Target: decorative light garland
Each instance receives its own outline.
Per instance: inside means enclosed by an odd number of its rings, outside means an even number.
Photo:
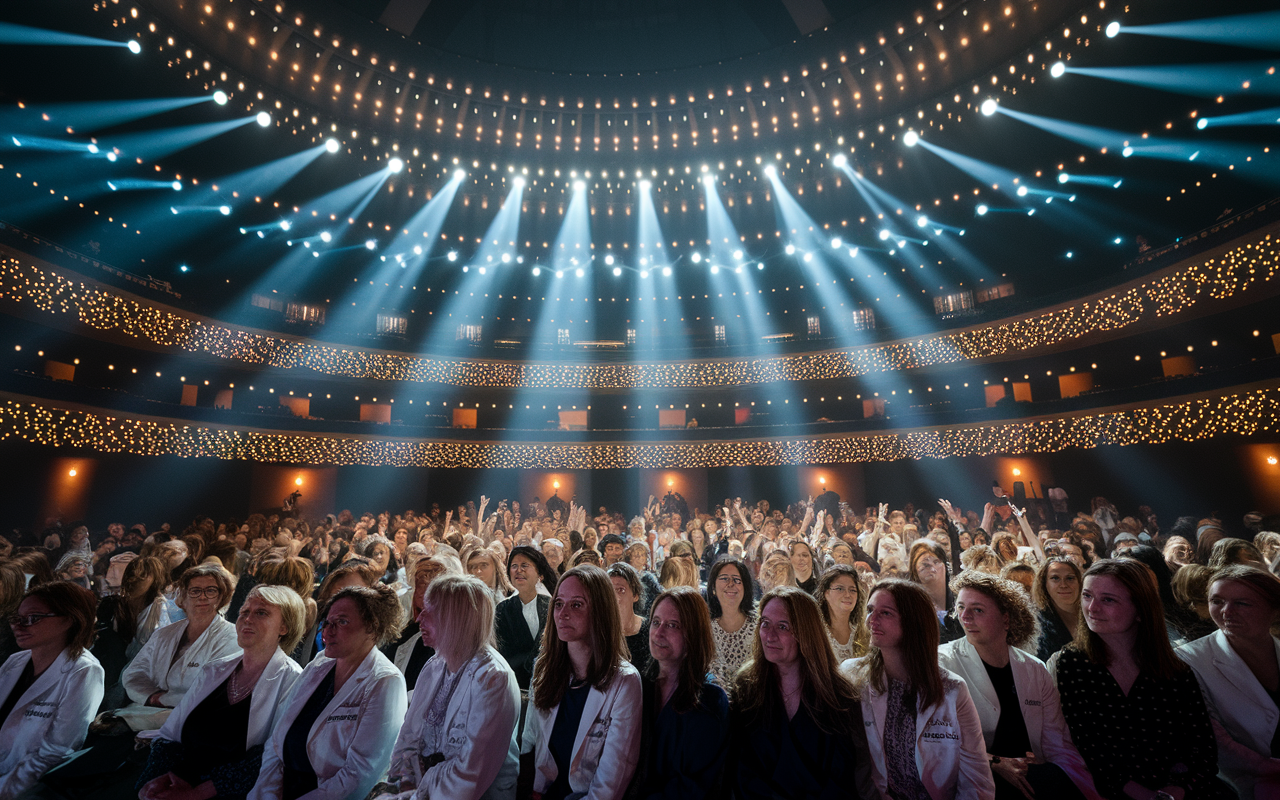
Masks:
[[[770,357],[621,364],[562,364],[431,357],[335,345],[236,327],[138,298],[91,281],[68,276],[27,256],[0,257],[0,300],[32,307],[45,314],[72,317],[80,324],[155,345],[251,364],[286,369],[309,369],[321,374],[369,380],[421,382],[499,388],[594,389],[702,388],[793,381],[836,380],[871,374],[1007,356],[1071,343],[1084,337],[1119,330],[1141,322],[1154,323],[1205,302],[1229,300],[1245,292],[1278,289],[1272,281],[1280,267],[1275,225],[1254,233],[1255,240],[1239,244],[1214,257],[1177,264],[1144,279],[1042,313],[949,332],[843,350]]]
[[[874,462],[912,459],[1047,453],[1104,446],[1201,441],[1227,435],[1248,437],[1276,431],[1280,424],[1280,380],[1222,395],[1192,396],[1150,405],[1097,410],[1065,417],[951,427],[814,437],[668,443],[607,442],[575,444],[545,443],[498,443],[292,433],[190,423],[182,420],[134,416],[101,409],[69,407],[0,392],[0,442],[22,441],[43,446],[78,448],[99,452],[315,465],[337,465],[555,469],[698,468]]]

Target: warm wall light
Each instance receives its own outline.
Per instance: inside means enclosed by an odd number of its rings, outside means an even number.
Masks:
[[[68,473],[69,477],[76,477],[77,473],[77,469],[70,469]],[[1275,463],[1274,457],[1272,458],[1270,463]]]
[[[553,483],[553,488],[555,489],[559,489],[561,485],[559,480],[554,480]]]
[[[673,487],[674,483],[674,479],[670,478],[668,478],[667,483],[668,488]]]
[[[303,478],[300,476],[295,479],[295,485],[300,486],[303,484]]]
[[[1020,469],[1015,467],[1012,471],[1013,476],[1017,477],[1021,475],[1022,474]]]
[[[1267,463],[1273,466],[1277,465],[1278,461],[1277,456],[1269,456],[1267,459]],[[74,476],[74,469],[72,473]]]
[[[823,477],[819,477],[819,483],[824,486],[826,485],[826,479],[823,475]]]

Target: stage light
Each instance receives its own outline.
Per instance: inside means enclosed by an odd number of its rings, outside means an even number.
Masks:
[[[719,272],[719,268],[717,265],[713,265],[710,269],[711,274],[718,274]]]
[[[180,264],[179,270],[184,273],[188,272],[189,271],[189,267],[185,264],[181,265]]]
[[[365,241],[365,248],[371,251],[375,250],[377,246],[377,242],[373,238]]]
[[[572,185],[573,190],[576,192],[580,192],[585,190],[586,186],[585,182],[581,180],[575,180]]]
[[[638,185],[639,190],[643,192],[648,192],[651,188],[651,182],[648,180],[641,180]]]
[[[404,168],[404,164],[403,160],[397,157],[393,157],[388,162],[387,168],[391,173],[396,174],[400,173]]]
[[[929,221],[927,216],[922,215],[917,218],[916,223],[918,227],[923,228],[927,227]]]
[[[702,261],[702,256],[699,252],[694,252],[691,257],[692,263],[697,264]]]
[[[512,184],[515,189],[522,189],[525,185],[525,179],[521,176],[517,176],[513,179]]]
[[[646,270],[641,270],[640,273],[640,277],[643,279],[647,279],[649,276],[649,272]]]
[[[322,231],[320,234],[320,238],[323,242],[328,243],[332,241],[332,234],[327,231]]]
[[[115,152],[109,152],[105,155],[109,162],[114,162],[117,160],[117,156]]]
[[[804,255],[802,260],[806,263],[810,263],[813,258],[813,253],[807,251]]]
[[[844,168],[847,164],[847,157],[842,153],[838,153],[833,158],[831,163],[838,168]]]
[[[461,268],[463,273],[468,273],[469,271],[469,265],[465,265]]]
[[[879,233],[880,240],[884,241],[889,239],[891,235],[890,231],[886,229],[882,229]]]
[[[915,131],[909,130],[903,134],[902,140],[904,145],[908,147],[913,147],[919,142],[919,136]]]
[[[989,207],[985,204],[979,204],[976,208],[977,215],[982,216],[986,215],[989,211]]]
[[[1054,78],[1060,78],[1066,71],[1066,66],[1063,62],[1059,61],[1053,64],[1050,69],[1050,75]]]
[[[327,152],[334,154],[338,152],[340,148],[340,143],[335,139],[331,138],[325,141],[325,148]]]
[[[670,266],[662,268],[662,273],[664,277],[670,277],[672,273]]]
[[[510,253],[503,253],[501,257],[502,263],[511,263],[512,258]]]
[[[765,266],[762,262],[758,262],[757,264],[757,268],[758,270],[762,270],[766,267]]]
[[[576,277],[580,278],[584,277],[584,270],[581,268],[576,268],[575,273]]]
[[[1025,186],[1020,186],[1016,191],[1017,196],[1021,197],[1025,197],[1028,193],[1029,189]]]
[[[1069,173],[1062,172],[1057,175],[1057,181],[1061,184],[1066,184],[1070,179]]]
[[[268,127],[271,123],[271,115],[264,111],[257,113],[256,118],[257,124],[263,127]]]
[[[716,181],[715,176],[711,175],[704,175],[702,180],[705,186],[709,187],[713,187]]]
[[[1200,118],[1196,124],[1197,129],[1202,130],[1208,126],[1209,122],[1207,118]]]
[[[842,240],[838,237],[832,237],[830,244],[833,249],[839,249],[842,245]]]
[[[1067,259],[1072,259],[1073,257],[1073,251],[1069,251],[1065,254]]]
[[[604,258],[606,265],[613,265],[615,259],[612,254],[607,254]]]
[[[789,244],[785,246],[785,253],[788,255],[792,255],[796,252],[796,248],[793,244]]]
[[[87,146],[87,151],[91,154],[95,154],[99,153],[99,149],[97,145],[92,143]]]
[[[68,476],[71,477],[76,477],[77,473],[77,469],[70,469],[68,472]]]
[[[448,261],[452,262],[456,262],[458,258],[458,253],[455,251],[450,251],[447,255]]]
[[[1116,237],[1112,240],[1114,244],[1118,245],[1122,243],[1122,238],[1120,237]]]
[[[1125,146],[1122,150],[1122,156],[1127,158],[1133,155],[1134,151],[1133,147],[1129,146]]]
[[[141,53],[142,48],[139,42],[135,40],[130,40],[126,45],[130,52],[136,55]]]
[[[1108,38],[1114,38],[1120,31],[1120,23],[1117,21],[1113,21],[1106,26],[1105,33]]]
[[[226,105],[228,101],[228,96],[224,90],[218,90],[213,93],[212,98],[217,105]]]
[[[222,205],[219,207],[219,211],[222,215],[226,216],[230,215],[232,210],[229,205]]]
[[[613,272],[614,277],[621,277],[622,273],[622,269],[619,267],[614,267],[612,272]]]
[[[766,176],[772,178],[776,176],[776,168],[773,164],[769,164],[764,167],[764,172]]]
[[[478,268],[479,273],[482,275],[486,274],[486,266],[482,266]]]
[[[850,257],[855,258],[859,255],[859,247],[851,247],[848,252]]]
[[[279,228],[283,231],[289,231],[291,227],[291,222],[288,220],[283,220],[279,222]]]
[[[734,260],[741,260],[744,256],[744,252],[741,250],[735,250],[732,255]]]
[[[421,245],[415,245],[412,252],[416,255],[422,255],[423,251]],[[401,258],[399,255],[397,258]]]
[[[1188,159],[1189,161],[1193,161],[1197,158],[1200,153],[1201,152],[1197,150],[1191,154]]]
[[[997,101],[989,98],[982,103],[980,107],[980,110],[983,115],[990,116],[994,114],[998,107]]]
[[[181,191],[183,187],[182,182],[175,180],[171,184],[173,191]]]
[[[1121,187],[1123,180],[1124,179],[1119,179],[1113,184],[1113,188],[1117,188],[1117,189]]]
[[[563,270],[557,270],[555,273],[556,278],[562,278],[563,276]]]
[[[541,271],[540,267],[534,266],[531,271],[533,276],[537,277],[541,275]]]

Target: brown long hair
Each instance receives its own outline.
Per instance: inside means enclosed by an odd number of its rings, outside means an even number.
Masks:
[[[1175,655],[1169,642],[1164,613],[1154,572],[1142,562],[1128,558],[1099,560],[1084,573],[1085,580],[1092,576],[1109,576],[1120,582],[1129,593],[1137,614],[1137,635],[1134,645],[1134,659],[1141,670],[1149,670],[1162,680],[1172,680],[1189,667]],[[1110,655],[1103,639],[1091,631],[1084,616],[1082,599],[1080,622],[1074,642],[1068,646],[1081,650],[1093,664],[1105,666],[1110,663]]]
[[[795,586],[779,586],[767,593],[758,605],[762,612],[769,602],[777,600],[786,607],[798,648],[801,683],[800,700],[822,732],[853,736],[856,732],[853,710],[860,698],[853,683],[841,673],[825,629],[817,602],[810,594]],[[782,701],[778,668],[765,658],[758,626],[752,640],[752,657],[738,672],[732,688],[733,704],[745,714],[773,717]]]
[[[854,654],[859,656],[865,653],[869,643],[869,635],[866,625],[866,611],[867,597],[864,593],[864,587],[857,572],[854,568],[841,564],[835,564],[826,570],[820,579],[815,592],[824,621],[829,625],[831,624],[831,614],[825,595],[835,580],[841,577],[849,577],[854,581],[857,597],[854,608],[850,613],[851,637],[856,645]]]
[[[560,589],[571,576],[581,583],[588,602],[588,612],[591,618],[590,631],[590,654],[585,680],[601,692],[607,689],[618,673],[620,662],[630,658],[623,632],[612,582],[603,569],[591,564],[583,564],[570,569],[560,578],[543,633],[540,655],[536,663],[533,678],[533,701],[538,710],[549,711],[560,703],[572,678],[572,666],[568,652],[568,644],[559,638],[554,607]]]
[[[919,708],[929,708],[941,702],[945,693],[937,654],[940,638],[940,628],[932,600],[922,585],[907,579],[888,578],[880,580],[873,588],[870,598],[879,592],[886,592],[893,597],[898,613],[903,634],[900,646],[911,686],[916,694]],[[884,657],[880,649],[873,645],[860,667],[860,678],[883,693],[886,689]]]
[[[665,600],[678,614],[686,650],[685,656],[678,673],[678,685],[671,699],[674,710],[682,714],[698,707],[700,703],[700,692],[715,655],[715,645],[711,630],[711,620],[708,605],[698,590],[687,586],[676,586],[658,595],[651,608],[651,614]],[[656,679],[658,669],[657,662],[650,660],[650,675]]]

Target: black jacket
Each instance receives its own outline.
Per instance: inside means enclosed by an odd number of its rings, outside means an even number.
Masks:
[[[495,627],[498,651],[504,657],[515,674],[519,688],[527,691],[530,685],[535,661],[540,649],[541,634],[546,624],[551,598],[539,593],[535,599],[539,622],[538,638],[531,636],[522,612],[522,603],[517,593],[497,604]]]

